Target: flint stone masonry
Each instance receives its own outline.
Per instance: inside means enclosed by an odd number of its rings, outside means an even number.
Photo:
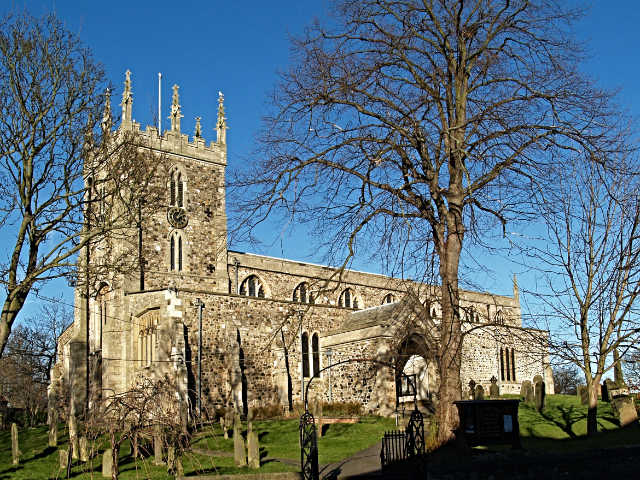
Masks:
[[[87,304],[83,289],[76,289],[75,323],[60,336],[58,347],[60,378],[53,383],[72,385],[73,412],[82,415],[86,399],[87,348],[92,354],[90,368],[101,391],[117,394],[128,390],[139,377],[173,378],[184,398],[195,404],[198,345],[198,298],[205,304],[202,313],[202,396],[204,417],[215,418],[215,409],[233,409],[245,415],[248,409],[278,403],[285,411],[301,399],[302,362],[299,335],[300,317],[310,353],[316,340],[320,355],[307,355],[311,370],[327,367],[326,350],[332,348],[335,361],[358,357],[393,363],[402,370],[412,358],[421,358],[418,403],[427,406],[438,401],[438,380],[435,365],[442,311],[440,288],[406,280],[350,270],[340,272],[330,267],[228,250],[225,181],[227,157],[226,121],[222,96],[219,100],[216,142],[183,134],[178,116],[172,120],[172,129],[161,134],[153,126],[143,130],[132,118],[132,98],[123,103],[122,131],[133,133],[156,156],[158,183],[167,186],[167,200],[140,226],[113,245],[115,250],[135,252],[134,257],[142,260],[137,270],[125,274],[105,272],[103,297],[92,296]],[[523,329],[518,291],[515,285],[513,297],[460,290],[460,302],[465,338],[462,350],[461,380],[465,383],[472,377],[487,392],[492,377],[498,377],[500,393],[518,393],[521,381],[548,371],[548,352],[536,346],[546,339],[545,331]],[[413,398],[396,396],[396,381],[401,377],[387,365],[362,362],[337,365],[331,371],[333,401],[361,401],[364,411],[391,416],[397,407],[408,406]],[[171,224],[170,174],[180,171],[184,201],[181,207],[187,225]],[[500,348],[515,352],[515,381],[500,379]],[[328,372],[324,372],[311,383],[310,393],[328,402]],[[241,283],[254,276],[262,287],[262,297],[238,295]],[[308,296],[313,293],[315,304],[294,300],[294,289],[305,282]],[[359,309],[338,306],[344,289],[351,288]],[[108,250],[97,244],[89,251],[92,266],[102,263]],[[181,257],[182,270],[171,262],[171,238],[182,240],[181,256],[174,242],[174,264]],[[109,312],[101,325],[99,313]],[[134,91],[128,78],[125,91]],[[522,339],[538,337],[528,345]],[[551,392],[553,387],[548,378],[544,378]]]

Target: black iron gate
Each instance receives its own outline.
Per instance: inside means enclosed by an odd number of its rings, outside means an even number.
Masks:
[[[424,422],[422,413],[417,408],[412,413],[405,431],[386,432],[382,440],[381,463],[383,477],[392,479],[423,478],[426,470]]]
[[[317,437],[315,422],[313,415],[306,410],[305,413],[301,416],[299,429],[300,435],[301,457],[301,467],[304,480],[319,480],[319,475]]]

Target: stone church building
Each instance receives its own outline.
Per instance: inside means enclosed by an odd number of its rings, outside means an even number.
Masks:
[[[117,275],[104,280],[88,300],[77,289],[75,322],[59,338],[60,363],[56,367],[57,380],[70,385],[76,413],[83,412],[89,394],[102,398],[128,390],[140,376],[155,377],[171,376],[194,409],[200,393],[203,413],[230,406],[239,409],[276,404],[285,409],[300,401],[302,387],[326,400],[362,402],[365,411],[388,415],[414,401],[414,391],[420,405],[430,409],[437,400],[438,376],[435,367],[441,314],[437,287],[359,271],[341,271],[325,266],[228,250],[225,205],[225,170],[227,162],[226,122],[222,95],[219,100],[216,140],[207,144],[201,134],[198,117],[194,138],[181,132],[178,87],[174,87],[170,129],[160,136],[157,128],[149,126],[143,131],[132,118],[131,78],[127,72],[119,130],[139,135],[158,156],[160,181],[166,185],[166,203],[144,224],[135,240],[144,269],[136,274]],[[523,328],[517,285],[512,297],[461,290],[461,303],[465,332],[461,378],[463,389],[471,379],[488,389],[494,376],[502,393],[519,393],[521,382],[541,373],[553,392],[545,332]]]

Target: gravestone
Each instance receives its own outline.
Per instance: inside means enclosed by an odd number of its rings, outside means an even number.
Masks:
[[[528,403],[534,401],[534,396],[533,387],[530,381],[529,380],[525,380],[522,384],[522,388],[521,389],[524,397],[524,401]]]
[[[612,399],[612,406],[617,418],[619,418],[621,428],[629,427],[634,429],[639,427],[637,412],[634,405],[634,401],[632,396],[622,396]]]
[[[249,407],[247,413],[247,435],[249,435],[252,431],[253,411],[251,407]]]
[[[19,457],[20,455],[18,437],[18,429],[16,423],[12,423],[11,430],[12,452],[12,465],[19,465]]]
[[[49,423],[49,446],[54,447],[58,446],[57,445],[58,421],[58,410],[57,406],[55,402],[51,402],[49,409],[49,417],[48,415]]]
[[[611,381],[610,379],[607,379],[602,383],[601,388],[601,397],[602,401],[610,403],[611,401],[611,395],[609,386]]]
[[[240,416],[239,414],[235,414],[234,417],[233,433],[234,437],[234,458],[236,465],[241,466],[246,466],[246,455],[244,442],[242,436],[242,426]]]
[[[59,451],[59,461],[60,469],[67,469],[68,463],[68,450],[63,449]]]
[[[220,419],[220,423],[223,433],[223,438],[228,440],[227,425],[225,421],[225,418],[221,416]]]
[[[477,384],[475,387],[475,392],[474,397],[475,395],[475,400],[484,400],[484,389],[481,384]]]
[[[251,432],[248,437],[248,460],[249,468],[256,469],[260,468],[260,464],[259,441],[258,436],[256,432]]]
[[[79,460],[79,446],[77,432],[77,421],[74,414],[69,416],[69,433],[71,445],[72,455],[72,460]]]
[[[172,476],[176,476],[177,474],[176,462],[175,447],[168,447],[167,452],[167,471],[168,475]]]
[[[532,385],[534,385],[534,386],[540,381],[544,381],[543,376],[538,374],[533,377]]]
[[[79,441],[80,461],[85,462],[89,461],[88,460],[88,451],[87,438],[84,436],[82,436]]]
[[[104,452],[102,459],[102,476],[105,478],[111,478],[113,465],[112,450],[111,448],[107,448]]]
[[[577,386],[577,395],[580,397],[582,406],[583,405],[588,405],[589,401],[589,394],[588,387],[585,385],[581,385]]]
[[[521,385],[520,396],[525,397],[525,388],[527,384],[531,386],[531,382],[527,380],[524,380]]]
[[[499,391],[499,387],[497,383],[498,379],[494,376],[493,375],[491,379],[490,392],[490,398],[493,399],[499,399],[500,395]]]
[[[163,460],[162,441],[162,437],[159,435],[154,435],[154,465],[159,466],[165,465],[165,462]]]
[[[469,400],[475,400],[475,389],[476,383],[472,378],[469,383],[469,389],[468,396]]]
[[[546,411],[546,390],[545,383],[540,379],[535,386],[535,411],[539,413],[539,412]]]

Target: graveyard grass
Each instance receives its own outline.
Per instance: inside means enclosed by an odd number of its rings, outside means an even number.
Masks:
[[[604,402],[598,403],[598,423],[601,434],[591,438],[586,437],[586,425],[587,407],[580,404],[578,396],[549,395],[547,399],[547,411],[536,414],[533,403],[520,403],[519,413],[521,437],[527,454],[574,451],[640,444],[640,429],[620,429],[609,404]],[[266,459],[279,458],[299,461],[300,453],[298,442],[298,419],[286,420],[254,421],[253,426],[259,437],[262,465],[259,470],[234,467],[233,457],[216,455],[216,451],[233,452],[233,439],[224,440],[219,424],[206,428],[191,444],[197,452],[208,451],[208,455],[193,453],[183,457],[185,474],[191,476],[204,473],[213,474],[268,473],[299,470],[299,464],[289,465]],[[0,479],[37,479],[64,478],[66,474],[58,469],[59,449],[68,449],[67,430],[60,423],[58,448],[47,447],[48,431],[46,425],[33,429],[20,429],[20,466],[11,465],[11,431],[0,432]],[[357,424],[325,424],[323,437],[318,440],[320,464],[334,463],[379,441],[385,431],[394,429],[394,419],[363,416]],[[125,443],[121,450],[120,469],[122,479],[143,478],[166,478],[166,467],[153,466],[153,456],[144,461],[131,459],[129,443]],[[93,468],[93,478],[101,478],[101,455],[88,465],[77,462],[72,469],[72,478],[91,478],[88,469]],[[243,425],[246,434],[246,421]]]

